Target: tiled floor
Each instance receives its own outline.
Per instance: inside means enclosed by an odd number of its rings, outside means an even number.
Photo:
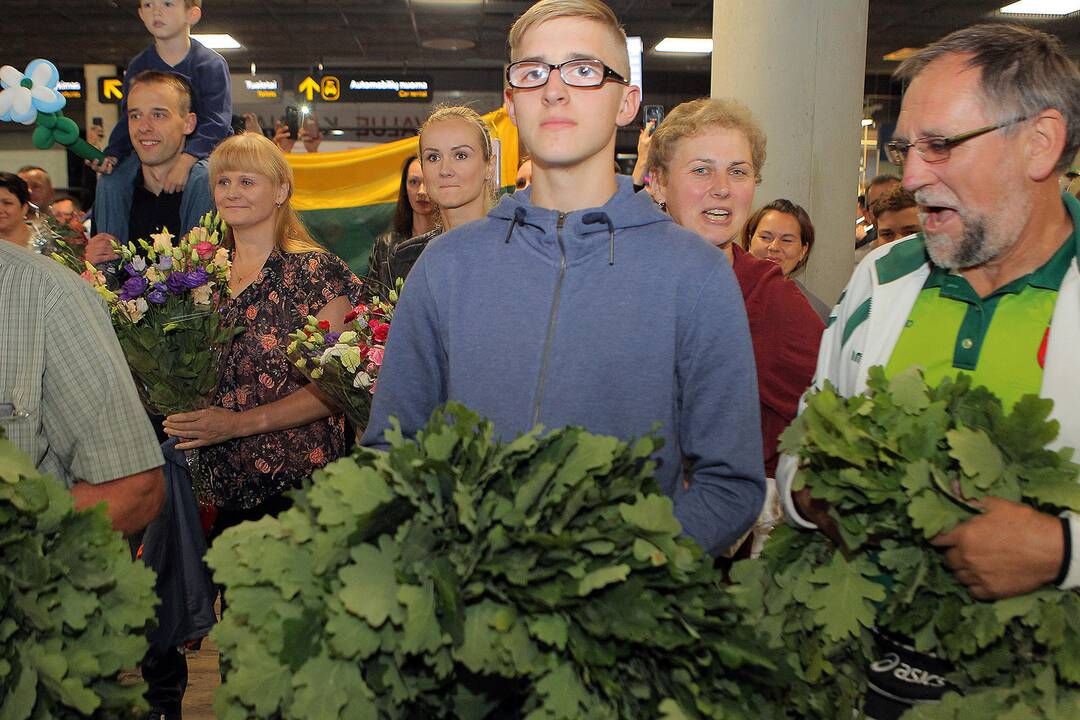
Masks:
[[[221,682],[218,670],[218,650],[214,642],[207,637],[198,652],[188,655],[189,681],[183,704],[183,720],[214,720],[216,716],[212,709],[214,692]]]

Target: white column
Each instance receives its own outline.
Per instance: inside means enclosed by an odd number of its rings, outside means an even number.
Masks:
[[[84,67],[85,91],[85,123],[84,128],[89,128],[94,117],[99,117],[103,119],[106,145],[111,132],[119,117],[119,105],[99,102],[98,93],[98,78],[103,77],[112,77],[118,75],[116,65],[88,64]]]
[[[712,97],[732,97],[749,106],[768,136],[767,160],[763,170],[764,179],[754,198],[757,207],[782,196],[805,207],[815,224],[816,246],[801,280],[828,304],[835,301],[852,273],[854,259],[854,209],[857,193],[868,8],[868,0],[713,0]]]

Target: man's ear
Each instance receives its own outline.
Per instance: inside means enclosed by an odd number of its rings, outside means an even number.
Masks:
[[[631,123],[637,115],[641,101],[641,92],[640,88],[634,85],[629,85],[624,87],[619,111],[616,119],[616,123],[619,127],[623,127]]]
[[[197,126],[197,117],[194,112],[188,112],[185,118],[183,134],[186,136],[191,134]]]
[[[201,7],[193,6],[187,9],[187,15],[188,25],[193,27],[198,23],[201,18]]]
[[[1067,123],[1061,113],[1055,109],[1046,109],[1032,119],[1025,149],[1026,155],[1028,177],[1035,182],[1043,181],[1054,173],[1064,149],[1068,130]]]
[[[513,99],[513,88],[508,86],[503,90],[504,106],[513,124],[517,126],[515,109]]]

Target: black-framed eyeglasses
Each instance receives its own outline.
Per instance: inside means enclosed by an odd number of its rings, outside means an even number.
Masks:
[[[983,127],[970,131],[947,137],[928,137],[918,138],[912,142],[901,140],[892,140],[884,145],[886,155],[890,162],[896,165],[904,165],[909,151],[913,147],[923,161],[930,163],[939,163],[947,161],[950,156],[952,148],[964,142],[1002,128],[1025,121],[1028,117],[1019,117],[996,124]]]
[[[516,62],[507,67],[506,80],[511,87],[519,89],[530,89],[544,86],[548,81],[553,71],[558,71],[564,83],[574,87],[596,87],[602,85],[606,80],[610,79],[622,84],[629,84],[627,79],[599,60],[593,59],[576,59],[557,64],[529,60]]]

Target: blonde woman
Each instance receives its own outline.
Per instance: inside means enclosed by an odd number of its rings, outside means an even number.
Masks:
[[[756,363],[766,474],[773,476],[779,456],[778,437],[796,415],[799,399],[812,380],[823,323],[794,284],[786,282],[781,267],[754,257],[739,245],[738,238],[749,216],[766,157],[766,136],[747,108],[730,99],[704,98],[682,103],[671,111],[653,134],[648,155],[652,173],[654,196],[675,222],[695,232],[722,250],[731,264],[743,296]]]
[[[424,186],[435,207],[436,226],[426,233],[395,243],[389,250],[387,262],[378,263],[373,281],[369,283],[369,293],[378,294],[380,287],[392,286],[395,279],[406,276],[430,240],[448,230],[482,218],[496,203],[496,162],[490,130],[482,118],[472,109],[460,106],[445,106],[436,109],[419,129],[419,156]]]
[[[293,188],[293,174],[280,150],[262,135],[244,134],[223,141],[210,157],[209,173],[217,210],[228,225],[226,244],[234,249],[230,294],[222,313],[246,329],[234,342],[224,363],[215,407],[165,418],[166,433],[180,439],[177,450],[199,449],[195,458],[206,481],[205,495],[219,510],[211,535],[241,521],[279,512],[290,504],[282,493],[299,485],[311,472],[342,455],[346,449],[343,417],[334,410],[287,359],[284,351],[289,335],[309,314],[328,321],[333,330],[342,331],[344,315],[360,300],[360,283],[343,261],[321,248],[310,236],[289,203]]]

